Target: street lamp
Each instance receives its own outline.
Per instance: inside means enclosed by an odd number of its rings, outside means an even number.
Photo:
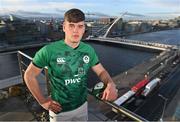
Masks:
[[[162,114],[160,120],[160,122],[163,122],[164,111],[165,111],[166,106],[168,98],[167,98],[160,94],[157,95],[162,98],[164,100],[164,104]]]

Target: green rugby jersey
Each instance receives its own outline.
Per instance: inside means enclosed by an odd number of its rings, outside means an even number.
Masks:
[[[51,96],[53,100],[57,101],[61,104],[62,108],[62,112],[69,111],[77,108],[82,105],[86,100],[87,102],[87,75],[89,68],[90,68],[95,65],[99,62],[98,58],[93,48],[89,45],[82,42],[81,41],[78,47],[74,49],[66,44],[63,39],[59,41],[55,42],[54,42],[42,48],[38,51],[33,59],[33,64],[38,67],[42,68],[46,66],[48,67],[48,72],[51,83]]]

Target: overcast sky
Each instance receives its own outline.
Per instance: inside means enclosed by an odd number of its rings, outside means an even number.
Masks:
[[[160,16],[158,15],[165,16],[180,16],[180,0],[88,0],[90,1],[84,0],[35,0],[0,0],[0,13],[10,12],[13,11],[13,12],[21,10],[22,11],[34,12],[55,13],[60,13],[67,10],[71,8],[78,8],[82,10],[86,13],[94,13],[98,14],[114,16],[118,16],[125,12],[133,13],[136,14],[149,15],[153,15]]]

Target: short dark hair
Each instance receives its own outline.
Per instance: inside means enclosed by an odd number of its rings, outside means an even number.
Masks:
[[[74,22],[75,23],[80,22],[85,20],[85,16],[83,12],[81,10],[75,8],[68,10],[64,15],[64,21],[67,20],[69,22]]]

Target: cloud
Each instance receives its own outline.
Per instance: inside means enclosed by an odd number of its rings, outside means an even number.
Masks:
[[[28,5],[32,5],[29,3],[35,2],[35,0],[0,0],[1,7],[14,6]]]
[[[180,0],[131,0],[131,2],[127,2],[127,0],[104,0],[106,1],[100,0],[94,0],[87,2],[80,0],[63,1],[61,0],[27,0],[0,0],[0,13],[15,12],[20,10],[24,11],[35,12],[56,13],[62,13],[71,8],[79,8],[83,10],[86,13],[90,12],[95,14],[97,15],[100,13],[95,13],[99,10],[102,10],[99,12],[104,13],[110,15],[114,15],[119,12],[117,11],[126,11],[134,13],[144,13],[142,14],[153,12],[179,12],[180,10]]]
[[[140,0],[141,3],[142,1],[142,3],[151,7],[162,8],[167,8],[165,9],[172,8],[176,8],[174,9],[179,8],[180,8],[180,1],[178,0]]]
[[[57,9],[60,10],[69,10],[67,9],[78,7],[78,8],[89,7],[95,6],[95,4],[91,3],[75,2],[46,2],[35,0],[0,0],[0,9],[8,10],[11,11],[15,11],[19,10],[30,11],[28,10],[33,11],[48,11],[48,10],[52,11]]]
[[[175,17],[180,16],[180,0],[150,0],[152,1],[145,0],[141,0],[142,3],[147,6],[148,5],[151,9],[152,11],[154,7],[155,10],[157,11],[148,12],[147,14],[151,16],[160,16],[166,18],[171,17]]]
[[[57,8],[63,10],[64,10],[75,7],[75,3],[71,2],[38,2],[35,0],[1,0],[1,9],[3,9],[5,11],[16,11],[20,10],[29,11],[42,11],[40,12],[48,11],[50,12],[56,9]]]
[[[19,4],[20,3],[30,1],[28,0],[1,0],[1,3],[8,4]]]
[[[64,9],[62,10],[66,9],[64,10],[69,9],[75,7],[75,3],[69,2],[47,2],[47,5],[50,7],[48,8],[53,8]]]

